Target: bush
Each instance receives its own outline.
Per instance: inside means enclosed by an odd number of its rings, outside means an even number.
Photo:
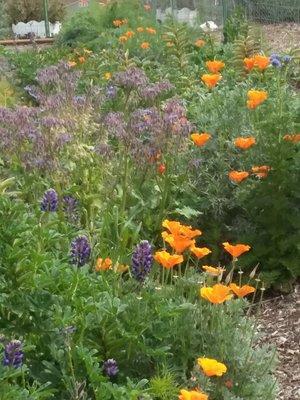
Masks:
[[[43,2],[34,0],[9,0],[7,4],[7,12],[11,23],[25,22],[24,23],[34,20],[37,21],[41,21],[44,19],[44,15]],[[64,14],[64,2],[61,0],[49,0],[49,21],[51,22],[62,21]]]

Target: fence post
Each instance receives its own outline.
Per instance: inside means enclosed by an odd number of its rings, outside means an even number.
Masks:
[[[222,5],[223,21],[223,28],[225,24],[228,17],[228,5],[227,0],[222,0]]]
[[[48,8],[48,0],[43,0],[44,4],[44,13],[45,23],[45,27],[46,37],[50,37],[50,29],[49,25]]]

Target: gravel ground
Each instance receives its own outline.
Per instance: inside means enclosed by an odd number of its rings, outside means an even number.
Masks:
[[[294,49],[299,49],[300,45],[300,24],[294,23],[279,23],[277,24],[260,25],[260,26],[262,32],[263,40],[272,51],[281,53],[288,52]]]
[[[259,328],[263,334],[262,342],[275,345],[278,353],[278,365],[276,370],[276,374],[279,384],[279,391],[277,400],[300,400],[300,286],[297,286],[291,295],[286,296],[282,296],[267,300],[263,305],[262,311],[259,320]]]

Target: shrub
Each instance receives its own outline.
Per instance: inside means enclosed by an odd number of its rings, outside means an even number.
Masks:
[[[44,15],[43,2],[34,0],[9,0],[7,4],[7,11],[9,18],[12,23],[24,22],[25,23],[33,20],[40,21],[44,19]],[[61,0],[49,0],[49,21],[51,22],[62,21],[64,14],[64,2]]]

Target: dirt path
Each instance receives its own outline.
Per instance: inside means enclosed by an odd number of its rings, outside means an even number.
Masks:
[[[269,300],[264,303],[259,322],[259,328],[264,334],[262,342],[275,345],[277,349],[279,362],[277,367],[276,374],[280,387],[277,400],[300,400],[300,285],[293,290],[295,291],[290,295]]]

